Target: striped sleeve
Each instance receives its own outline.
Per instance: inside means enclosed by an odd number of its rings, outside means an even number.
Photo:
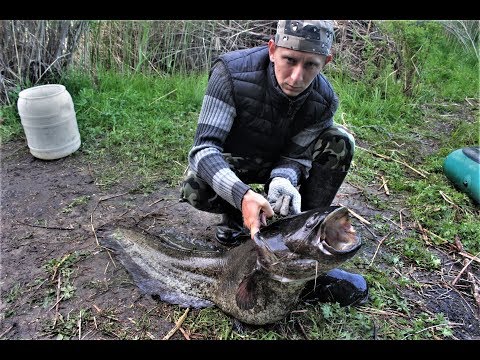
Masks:
[[[237,209],[241,209],[241,203],[243,196],[250,188],[247,184],[243,183],[230,168],[222,154],[225,140],[232,126],[236,113],[232,93],[232,86],[227,72],[223,63],[218,62],[214,67],[210,76],[199,117],[193,146],[189,153],[189,161],[190,169],[211,186],[216,193]]]

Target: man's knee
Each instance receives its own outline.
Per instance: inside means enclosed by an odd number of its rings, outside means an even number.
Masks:
[[[201,179],[196,176],[193,172],[189,171],[183,181],[181,185],[181,201],[187,202],[194,207],[198,209],[207,211],[208,207],[208,199],[212,197],[213,190],[209,189],[210,187]]]
[[[189,170],[181,185],[180,201],[187,202],[195,208],[199,210],[214,213],[224,213],[226,208],[232,207],[215,192],[205,181],[197,176]]]
[[[353,157],[355,146],[355,141],[353,135],[340,125],[334,125],[321,134],[314,148],[314,152],[313,161],[322,166],[323,168],[333,170],[348,171]]]

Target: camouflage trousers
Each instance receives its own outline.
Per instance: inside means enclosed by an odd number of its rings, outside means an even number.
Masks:
[[[352,135],[339,125],[334,125],[321,133],[315,144],[313,151],[312,167],[309,172],[308,178],[301,183],[299,190],[302,197],[302,211],[317,207],[330,205],[345,177],[350,167],[354,151],[354,140]],[[236,213],[236,209],[222,198],[216,194],[212,188],[203,180],[189,170],[181,185],[181,200],[189,203],[197,209],[213,213]],[[236,157],[229,153],[223,153],[224,158],[236,175],[246,184],[263,184],[267,183],[274,164],[255,157]]]

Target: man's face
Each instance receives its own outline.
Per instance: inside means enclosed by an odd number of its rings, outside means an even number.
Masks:
[[[269,52],[270,60],[274,63],[275,75],[278,83],[284,93],[288,96],[293,97],[298,95],[308,87],[316,76],[331,59],[331,55],[326,56],[312,53],[294,50],[282,47],[276,46],[273,40],[269,40]]]

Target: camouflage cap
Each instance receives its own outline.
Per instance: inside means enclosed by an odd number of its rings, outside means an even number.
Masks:
[[[275,38],[275,42],[277,46],[283,47],[295,50],[316,53],[323,55],[329,55],[334,36],[333,23],[331,20],[278,20],[277,31]]]

